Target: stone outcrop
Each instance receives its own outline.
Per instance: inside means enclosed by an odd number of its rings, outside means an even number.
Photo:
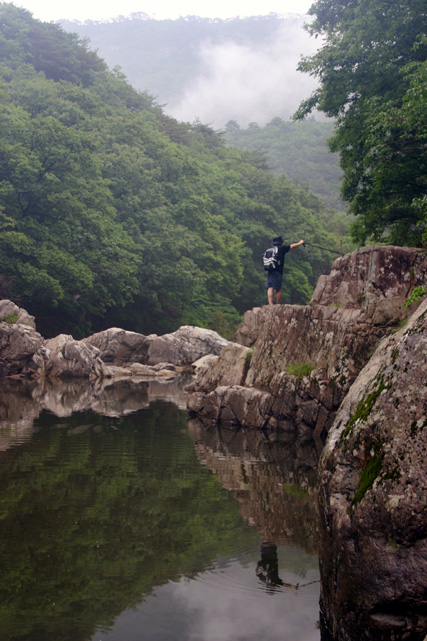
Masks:
[[[309,305],[305,306],[287,305],[256,308],[245,313],[243,325],[237,335],[238,342],[252,351],[245,366],[237,368],[233,378],[225,364],[225,349],[209,372],[200,375],[191,389],[188,406],[191,411],[218,421],[223,421],[225,412],[234,424],[296,431],[302,440],[326,435],[331,426],[338,408],[360,371],[372,355],[381,338],[397,326],[412,310],[407,310],[402,306],[412,288],[424,283],[427,275],[427,253],[411,248],[387,247],[371,247],[359,250],[336,260],[329,276],[321,277]],[[304,366],[308,375],[300,374],[298,366]],[[226,404],[233,404],[232,412],[227,411]]]
[[[35,321],[34,317],[29,314],[25,309],[19,308],[16,304],[11,301],[7,299],[2,299],[4,300],[0,300],[0,321],[1,321],[23,325],[36,329]]]
[[[223,338],[215,331],[192,326],[183,326],[174,332],[160,336],[150,334],[147,338],[149,344],[148,353],[147,364],[154,365],[164,362],[168,362],[177,365],[190,365],[205,355],[209,354],[218,355],[224,347],[230,342]]]
[[[99,355],[105,364],[109,365],[120,366],[127,365],[131,363],[147,363],[148,344],[147,339],[144,335],[134,332],[128,331],[118,328],[111,328],[82,339],[83,343],[93,346],[99,350]]]
[[[0,377],[19,376],[26,378],[30,378],[39,377],[44,375],[46,359],[46,353],[43,337],[34,329],[21,324],[13,324],[6,322],[0,322]]]
[[[374,355],[355,381],[340,408],[322,454],[320,468],[320,564],[322,580],[321,597],[322,612],[334,638],[343,641],[370,640],[423,641],[427,633],[427,403],[427,300],[417,310],[403,329],[382,340]]]
[[[60,378],[86,378],[90,380],[109,378],[119,379],[134,378],[154,378],[167,379],[176,377],[185,369],[191,369],[192,363],[204,357],[215,358],[229,342],[213,331],[190,326],[183,326],[173,333],[160,336],[154,334],[147,336],[117,328],[112,328],[95,334],[79,341],[68,335],[60,335],[47,341],[35,330],[33,318],[9,300],[0,301],[0,311],[3,315],[0,321],[0,377],[15,377],[25,379]]]
[[[45,352],[46,358],[45,371],[45,375],[50,378],[77,378],[100,379],[104,378],[105,374],[105,366],[99,355],[99,350],[92,346],[79,341],[74,340],[72,336],[62,334],[54,338],[45,341]]]
[[[111,328],[83,339],[84,343],[92,345],[99,349],[100,356],[105,363],[117,366],[127,365],[131,363],[139,363],[152,366],[167,363],[178,366],[189,366],[195,361],[208,354],[217,355],[229,343],[214,331],[191,326],[183,326],[174,332],[160,336],[154,334],[146,336],[138,333],[128,331],[118,328]]]

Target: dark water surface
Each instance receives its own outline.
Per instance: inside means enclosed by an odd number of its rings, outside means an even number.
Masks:
[[[279,439],[241,430],[208,428],[196,420],[188,420],[182,388],[143,383],[85,388],[74,383],[67,386],[3,388],[0,395],[0,641],[170,641],[319,641],[318,612],[319,583],[314,485],[318,455],[314,445],[296,446],[283,437]]]

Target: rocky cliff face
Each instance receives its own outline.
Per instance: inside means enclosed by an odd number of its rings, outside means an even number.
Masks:
[[[425,282],[427,271],[427,254],[411,248],[372,247],[365,248],[335,260],[330,276],[321,277],[309,305],[304,307],[287,305],[257,308],[247,312],[237,338],[240,344],[223,351],[215,363],[202,372],[192,387],[187,408],[214,421],[282,431],[296,431],[302,441],[317,435],[326,435],[332,424],[337,410],[358,374],[372,355],[381,338],[393,329],[410,313],[401,307],[412,288]],[[310,375],[301,375],[304,370]]]
[[[323,452],[320,467],[320,560],[322,581],[321,604],[324,617],[335,638],[341,641],[376,640],[400,640],[423,641],[427,633],[427,361],[427,300],[418,309],[404,328],[384,339],[367,365],[360,373],[340,408]]]

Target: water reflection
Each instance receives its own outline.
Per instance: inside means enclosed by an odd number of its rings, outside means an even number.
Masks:
[[[0,398],[1,439],[0,470],[0,641],[170,641],[259,641],[287,640],[320,641],[317,628],[319,592],[314,507],[316,451],[258,433],[218,429],[187,421],[187,413],[158,396],[186,398],[181,389],[144,384],[94,387],[73,383],[65,385],[14,385],[2,390]],[[274,539],[274,550],[262,546],[262,538]],[[262,567],[268,578],[260,577]]]
[[[285,583],[279,576],[279,566],[278,561],[277,546],[275,542],[270,540],[264,540],[261,544],[261,558],[258,562],[256,568],[256,575],[261,582],[264,583],[268,591],[273,591],[279,587],[284,587],[296,590],[300,587],[298,582],[296,585],[289,583]]]
[[[239,505],[242,516],[248,523],[255,526],[263,539],[280,540],[303,547],[309,554],[316,554],[318,541],[316,488],[318,460],[321,446],[315,442],[300,444],[286,434],[278,435],[268,435],[261,431],[215,427],[191,418],[188,422],[189,431],[195,440],[197,457],[217,476],[223,487],[230,491]]]
[[[44,410],[58,417],[66,417],[78,412],[92,411],[105,416],[118,417],[149,407],[150,403],[156,400],[170,401],[180,409],[185,410],[187,396],[184,389],[189,377],[183,376],[171,381],[152,379],[148,381],[138,380],[105,380],[92,383],[83,380],[57,381],[53,380],[37,381],[18,381],[10,380],[2,381],[0,388],[0,451],[12,446],[29,440],[32,436],[34,422]]]

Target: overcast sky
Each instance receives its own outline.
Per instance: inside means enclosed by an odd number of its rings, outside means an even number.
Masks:
[[[312,0],[227,0],[227,2],[218,2],[218,0],[75,0],[71,2],[63,2],[56,0],[19,0],[12,3],[30,10],[34,17],[43,21],[55,21],[60,19],[99,20],[114,18],[120,15],[127,16],[132,13],[141,12],[158,19],[170,18],[174,19],[180,16],[194,15],[198,16],[224,19],[239,16],[267,15],[271,13],[285,14],[290,13],[304,14],[312,4]]]

